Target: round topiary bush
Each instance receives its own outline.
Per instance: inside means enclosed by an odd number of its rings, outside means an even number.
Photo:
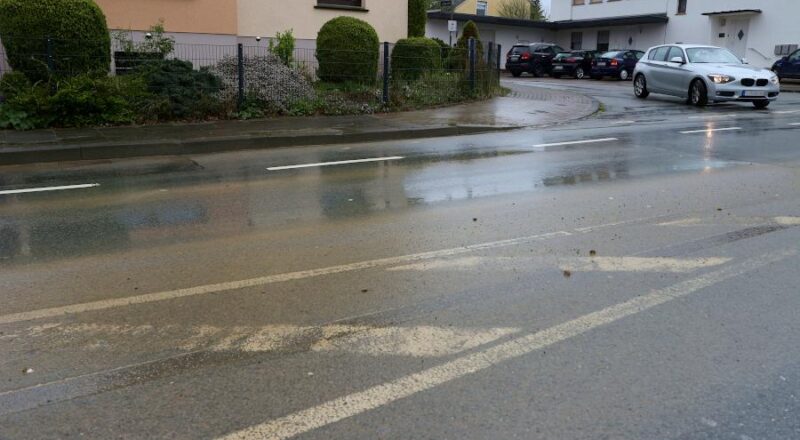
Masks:
[[[462,34],[458,39],[455,47],[450,52],[447,62],[447,67],[454,70],[461,69],[468,69],[469,53],[469,38],[475,39],[476,55],[476,60],[482,60],[483,54],[483,49],[478,28],[476,24],[472,21],[468,21],[462,30]]]
[[[391,69],[393,78],[404,80],[414,80],[419,78],[424,73],[442,68],[441,47],[437,42],[428,38],[415,37],[399,40],[396,44],[392,52],[391,59]]]
[[[318,76],[322,81],[333,82],[343,82],[350,81],[362,83],[374,82],[377,78],[377,74],[379,51],[379,41],[377,33],[371,25],[359,19],[344,16],[335,18],[327,22],[318,32],[316,56],[319,63]]]
[[[110,36],[104,14],[93,0],[0,0],[0,38],[6,49],[7,58],[12,68],[22,72],[33,81],[46,80],[53,76],[67,76],[97,71],[107,72],[110,65]],[[52,72],[48,67],[48,48],[47,37],[51,40],[50,47]]]

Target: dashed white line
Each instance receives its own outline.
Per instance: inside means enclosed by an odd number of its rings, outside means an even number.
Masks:
[[[800,122],[795,122],[797,123],[791,123],[788,125],[793,126],[800,126]]]
[[[707,133],[727,131],[733,131],[742,130],[742,128],[740,127],[728,127],[726,128],[706,129],[694,130],[682,131],[679,133],[684,134],[688,134]]]
[[[307,168],[331,166],[362,163],[377,162],[401,160],[405,158],[401,156],[393,156],[389,157],[382,157],[361,159],[340,161],[326,162],[303,164],[283,166],[271,167],[267,168],[268,171],[276,171]]]
[[[0,195],[11,195],[15,194],[36,193],[41,192],[60,191],[78,189],[84,189],[96,187],[101,185],[97,183],[93,183],[91,184],[83,184],[75,185],[57,186],[45,187],[31,188],[10,190],[6,190],[0,191]]]
[[[618,141],[618,138],[603,138],[601,139],[596,139],[584,140],[561,142],[553,143],[549,143],[539,144],[533,145],[534,148],[538,148],[558,146],[574,145],[583,144],[599,143],[606,142]]]
[[[798,250],[792,249],[763,255],[748,259],[740,263],[681,282],[665,288],[653,290],[646,294],[537,332],[523,335],[487,349],[481,350],[407,376],[328,401],[319,405],[303,410],[223,436],[219,440],[287,439],[384,406],[495,366],[500,363],[521,357],[661,305],[684,297],[709,287],[798,255]]]
[[[800,113],[800,110],[782,110],[780,111],[774,111],[771,113],[776,114],[789,114]]]

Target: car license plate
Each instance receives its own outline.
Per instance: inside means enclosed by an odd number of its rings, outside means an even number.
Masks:
[[[516,62],[519,61],[520,57],[518,56],[512,56],[511,59],[512,62]]]
[[[599,67],[605,67],[606,65],[606,63],[604,62],[598,62],[597,65]]]
[[[563,70],[563,66],[554,66],[554,70]]]
[[[755,91],[749,90],[747,91],[743,91],[742,96],[745,97],[762,97],[766,96],[766,92],[764,91]]]

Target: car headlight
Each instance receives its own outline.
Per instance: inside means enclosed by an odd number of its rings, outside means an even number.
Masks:
[[[780,85],[780,81],[778,76],[777,75],[773,75],[770,79],[770,82],[774,85]]]
[[[736,79],[735,78],[731,76],[722,74],[711,74],[707,77],[716,84],[724,84],[732,82]]]

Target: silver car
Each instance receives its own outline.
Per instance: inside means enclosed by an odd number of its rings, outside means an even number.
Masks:
[[[644,99],[651,93],[665,94],[687,99],[688,103],[698,106],[703,106],[711,102],[734,101],[749,102],[759,109],[765,108],[778,97],[780,90],[780,83],[777,75],[770,70],[749,66],[726,49],[717,47],[696,45],[675,44],[652,47],[638,63],[633,74],[635,96]]]

